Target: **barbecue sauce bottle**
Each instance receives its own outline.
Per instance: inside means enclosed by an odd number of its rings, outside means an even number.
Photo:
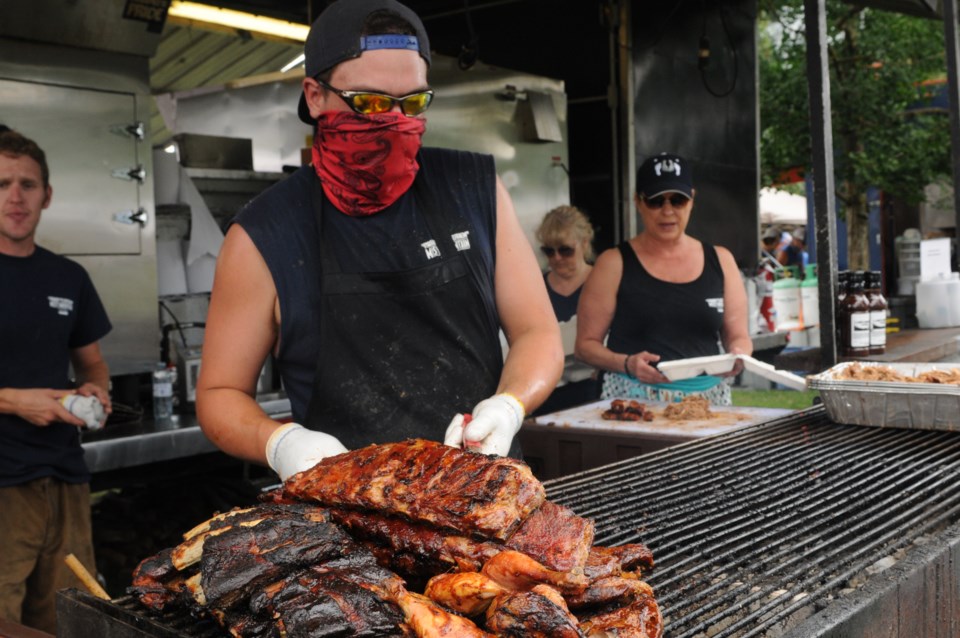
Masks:
[[[886,338],[886,323],[888,304],[882,293],[882,273],[878,271],[867,272],[868,283],[866,291],[870,308],[870,342],[869,355],[885,354]]]
[[[862,271],[855,271],[848,274],[847,292],[840,304],[840,313],[841,341],[843,345],[842,356],[849,358],[867,357],[870,353],[870,306],[868,298],[864,293],[864,280]]]

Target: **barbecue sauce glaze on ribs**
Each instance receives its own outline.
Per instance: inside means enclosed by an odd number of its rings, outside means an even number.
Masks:
[[[324,459],[311,469],[292,476],[283,484],[284,495],[294,500],[319,502],[324,506],[372,510],[466,534],[500,540],[509,537],[545,499],[545,490],[526,465],[514,459],[472,453],[431,441],[416,439],[393,444],[372,445]]]
[[[266,497],[270,504],[220,514],[187,532],[183,544],[144,560],[135,572],[131,591],[149,608],[162,611],[176,609],[213,616],[234,636],[252,638],[343,636],[417,636],[421,638],[519,636],[659,638],[662,621],[650,588],[633,569],[653,567],[652,554],[641,544],[612,548],[593,546],[594,524],[564,507],[545,501],[545,492],[524,464],[513,460],[475,454],[422,440],[366,448],[327,459],[316,467],[291,478],[281,490]]]

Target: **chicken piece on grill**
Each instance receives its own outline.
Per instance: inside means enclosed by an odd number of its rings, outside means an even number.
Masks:
[[[570,609],[578,609],[590,607],[608,606],[614,604],[625,604],[644,596],[653,596],[653,591],[649,584],[634,577],[625,576],[608,576],[591,582],[583,592],[565,595],[565,599]]]
[[[200,563],[202,596],[206,604],[218,608],[228,608],[245,599],[259,587],[280,579],[294,570],[338,558],[346,554],[364,551],[342,530],[330,522],[318,522],[302,518],[266,517],[253,527],[237,526],[216,536],[208,537],[204,544]]]
[[[581,592],[586,588],[589,582],[581,571],[562,572],[549,569],[528,556],[512,550],[505,550],[492,558],[483,567],[481,572],[507,589],[514,591],[523,591],[528,590],[539,584],[547,584],[566,594]]]
[[[484,574],[477,572],[463,572],[461,573],[440,574],[430,579],[424,590],[424,595],[447,608],[467,616],[475,616],[486,611],[493,600],[497,595],[508,591],[498,583]]]
[[[406,635],[401,628],[403,617],[399,608],[386,599],[388,590],[402,590],[402,581],[396,576],[378,567],[371,558],[363,564],[352,568],[331,568],[327,565],[311,567],[294,573],[279,581],[269,584],[250,598],[249,609],[258,617],[272,618],[283,636],[309,636],[313,638],[340,636],[371,637],[398,637]]]
[[[581,616],[580,628],[586,638],[660,638],[664,626],[658,605],[652,596],[641,595],[638,599],[626,606],[618,607],[587,617]]]
[[[590,548],[584,568],[584,573],[590,581],[609,576],[616,576],[627,570],[640,569],[649,570],[653,568],[654,564],[652,552],[644,545],[640,543],[611,547],[600,546],[596,545]]]
[[[318,502],[325,506],[372,510],[467,534],[503,540],[510,536],[545,499],[545,490],[526,465],[514,459],[484,455],[455,448],[431,441],[416,439],[398,443],[374,445],[326,458],[310,469],[290,477],[284,484],[284,495],[295,500]]]
[[[398,597],[395,602],[399,605],[403,612],[406,623],[413,631],[418,638],[495,638],[494,635],[482,630],[474,623],[468,619],[445,610],[425,596],[411,592],[407,592]]]
[[[577,619],[568,609],[561,595],[550,586],[540,584],[528,591],[516,592],[508,592],[498,595],[488,609],[486,615],[486,628],[500,637],[535,638],[583,638]]]

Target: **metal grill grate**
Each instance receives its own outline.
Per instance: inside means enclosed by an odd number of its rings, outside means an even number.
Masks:
[[[652,550],[658,565],[648,580],[657,592],[670,638],[776,636],[844,594],[869,569],[881,568],[899,551],[960,520],[960,433],[834,425],[818,407],[794,415],[545,483],[549,498],[597,521],[596,543],[610,545],[644,541]]]

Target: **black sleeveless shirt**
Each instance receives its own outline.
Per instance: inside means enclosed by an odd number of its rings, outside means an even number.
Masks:
[[[307,165],[251,201],[235,218],[251,238],[269,268],[277,290],[281,316],[279,347],[276,361],[296,422],[303,422],[310,399],[320,348],[320,260],[316,217],[312,200],[315,171]],[[421,166],[416,180],[427,179],[448,214],[462,218],[469,226],[471,276],[483,300],[482,312],[495,335],[498,324],[493,287],[496,226],[495,170],[492,156],[437,148],[422,148],[417,158]],[[328,216],[325,232],[332,236],[335,256],[344,272],[398,272],[429,262],[424,244],[429,238],[429,231],[412,188],[386,209],[368,217],[352,217],[341,214]]]
[[[616,299],[616,308],[609,332],[608,346],[613,352],[630,353],[645,351],[660,355],[662,361],[720,354],[720,336],[724,315],[724,276],[716,250],[712,245],[701,243],[704,254],[704,267],[699,277],[689,283],[672,283],[655,278],[645,269],[628,241],[618,245],[623,261],[623,272]]]

